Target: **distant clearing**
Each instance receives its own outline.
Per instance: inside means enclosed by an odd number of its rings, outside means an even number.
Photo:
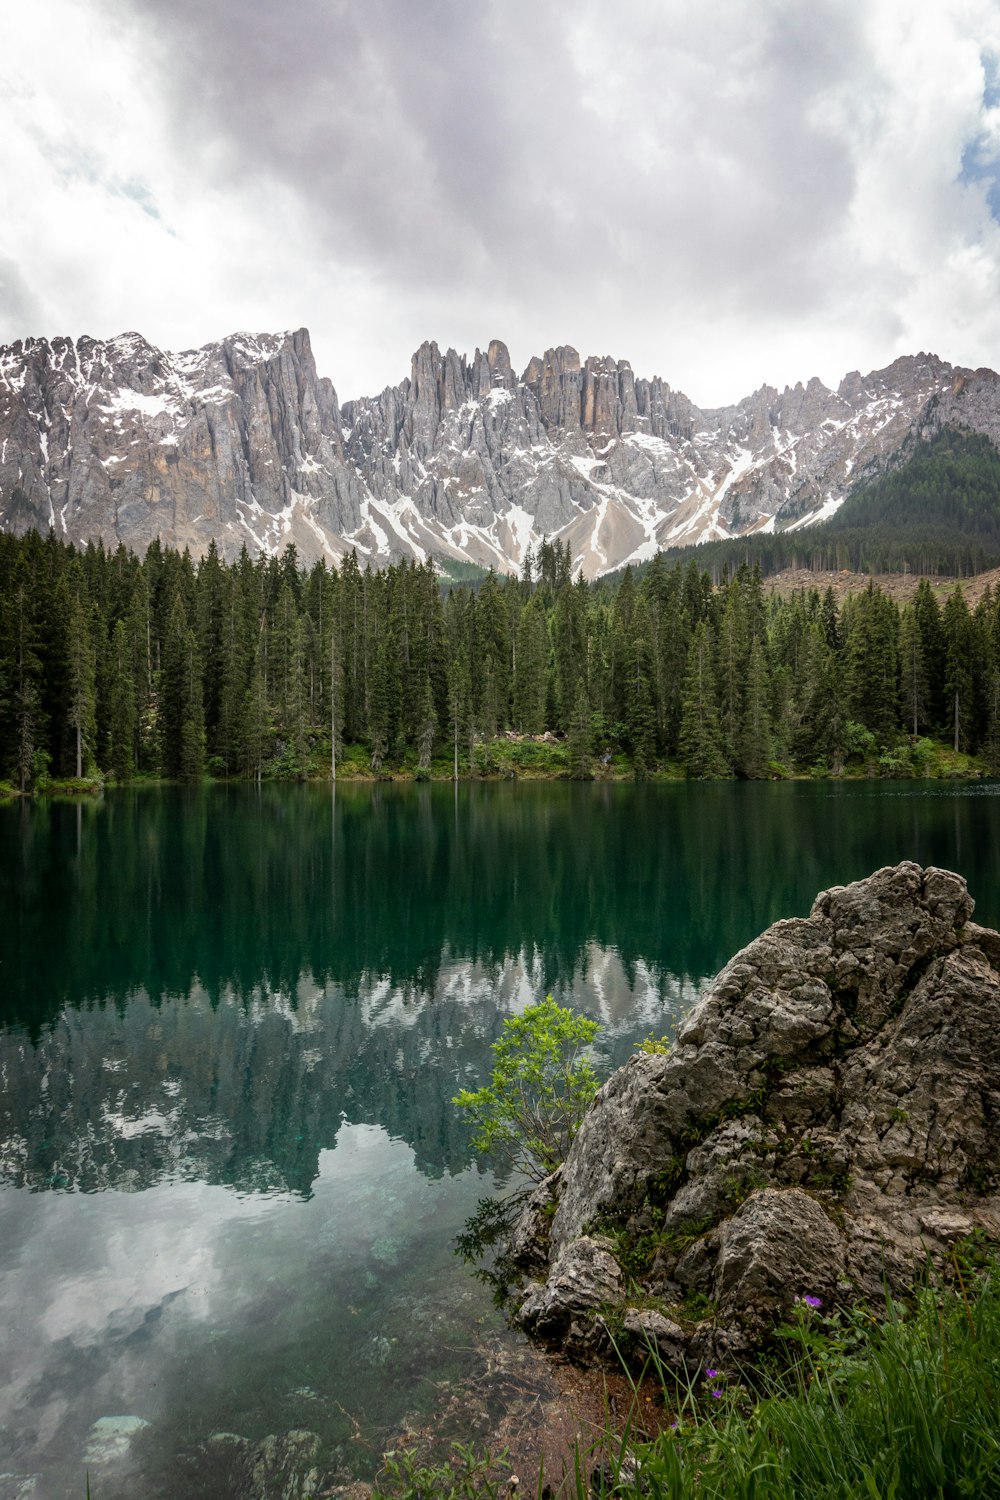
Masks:
[[[896,601],[905,601],[915,594],[923,576],[912,572],[875,574],[852,572],[848,570],[820,571],[799,568],[783,570],[770,576],[765,585],[784,597],[800,590],[816,589],[823,594],[829,587],[838,600],[849,594],[863,591],[871,583]],[[994,568],[970,577],[936,576],[927,578],[932,592],[942,603],[959,583],[969,606],[975,608],[988,586],[995,595],[1000,585],[1000,568]]]

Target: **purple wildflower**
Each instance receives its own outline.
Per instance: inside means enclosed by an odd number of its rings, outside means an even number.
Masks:
[[[711,1396],[716,1399],[720,1399],[722,1397],[723,1393],[721,1389],[713,1389],[711,1392]]]
[[[810,1295],[805,1295],[802,1300],[808,1306],[813,1309],[818,1309],[822,1304],[822,1300],[818,1297]]]
[[[708,1368],[705,1372],[706,1378],[712,1379],[716,1378],[719,1372],[714,1368]]]

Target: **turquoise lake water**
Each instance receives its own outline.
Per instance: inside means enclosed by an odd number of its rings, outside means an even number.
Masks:
[[[545,785],[276,787],[117,791],[94,803],[19,804],[0,808],[0,1476],[0,1496],[82,1500],[87,1469],[94,1500],[226,1496],[209,1438],[222,1430],[253,1439],[302,1427],[320,1434],[325,1462],[365,1475],[405,1418],[432,1416],[443,1385],[470,1373],[501,1324],[487,1291],[453,1255],[453,1238],[493,1181],[470,1151],[466,1125],[449,1102],[458,1087],[483,1081],[502,1018],[548,992],[601,1022],[597,1059],[603,1073],[625,1060],[638,1038],[667,1032],[726,960],[775,918],[806,913],[817,891],[907,857],[966,875],[982,923],[1000,926],[1000,785],[978,784]]]

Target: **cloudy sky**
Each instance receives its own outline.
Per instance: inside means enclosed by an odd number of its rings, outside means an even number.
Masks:
[[[344,399],[398,382],[423,338],[469,352],[496,336],[507,342],[516,367],[554,343],[630,359],[637,374],[658,374],[705,406],[736,399],[766,381],[779,386],[818,374],[828,383],[924,348],[960,364],[1000,366],[1000,0],[492,0],[0,0],[0,343],[31,335],[111,335],[134,327],[168,350],[192,347],[233,332],[309,326],[318,364]]]

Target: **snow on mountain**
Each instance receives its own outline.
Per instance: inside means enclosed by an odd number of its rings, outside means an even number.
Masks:
[[[576,565],[590,577],[653,555],[660,547],[813,524],[834,512],[855,480],[883,472],[911,434],[948,418],[1000,440],[1000,381],[991,371],[958,371],[929,354],[903,358],[865,377],[853,372],[832,392],[815,379],[780,392],[765,386],[733,407],[702,411],[660,379],[636,379],[628,362],[580,355],[565,345],[532,359],[518,379],[499,340],[469,359],[426,342],[414,355],[409,378],[375,396],[339,405],[334,387],[316,372],[307,331],[268,335],[237,334],[199,350],[168,355],[134,332],[109,340],[31,339],[0,349],[0,526],[14,532],[51,527],[64,538],[144,549],[154,537],[200,555],[213,537],[224,556],[278,552],[293,540],[304,560],[342,558],[351,548],[376,567],[398,558],[451,558],[514,571],[544,536],[568,543]]]

